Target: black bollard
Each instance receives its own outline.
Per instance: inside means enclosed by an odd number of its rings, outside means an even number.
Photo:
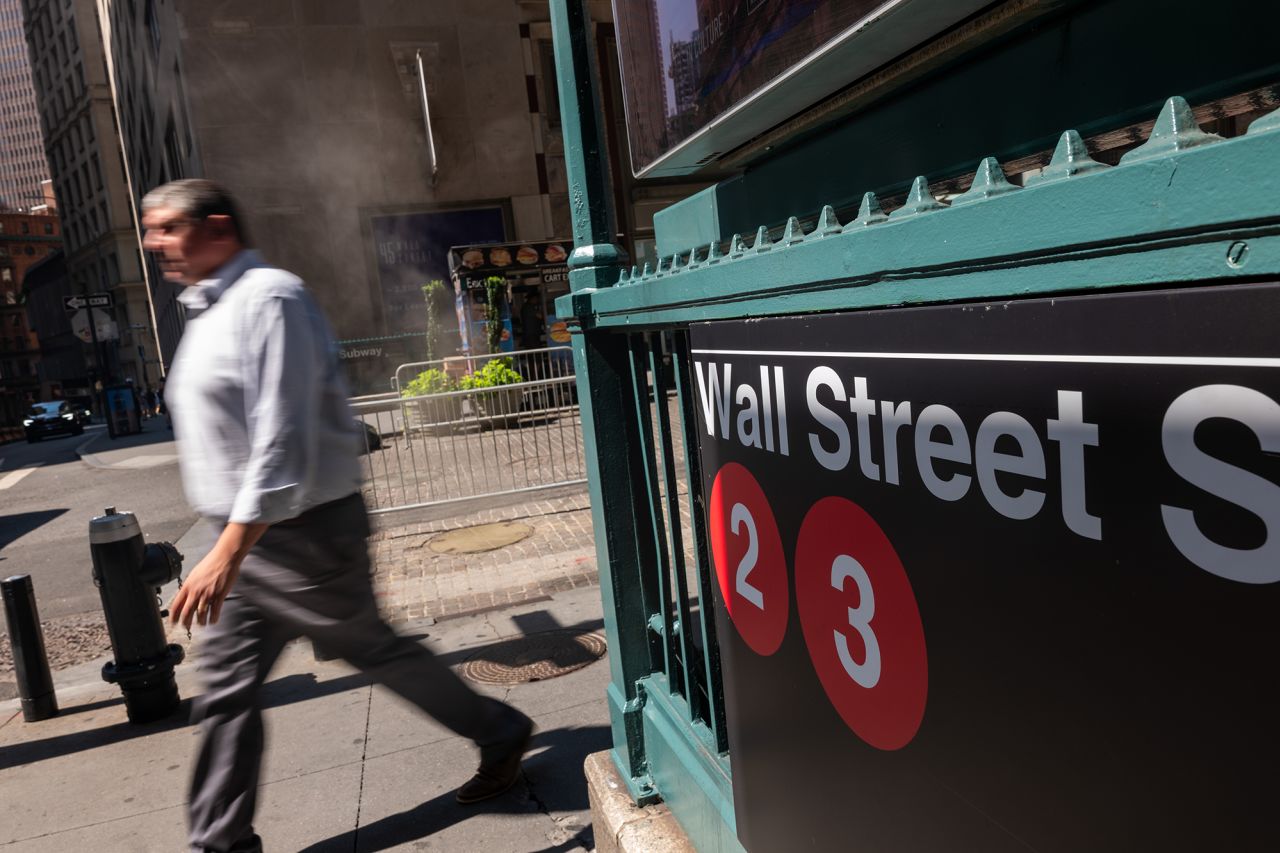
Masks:
[[[58,709],[35,599],[31,576],[23,574],[10,577],[0,582],[23,716],[26,722],[40,721],[57,715]]]

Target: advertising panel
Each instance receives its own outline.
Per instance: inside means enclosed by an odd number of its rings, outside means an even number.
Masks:
[[[460,243],[500,241],[505,237],[503,211],[498,207],[377,215],[370,218],[377,275],[383,302],[383,313],[388,334],[421,331],[425,326],[425,310],[421,287],[434,278],[447,282],[450,276],[448,257],[449,247]]]
[[[691,368],[721,648],[738,831],[747,850],[955,850],[1014,851],[1280,849],[1272,799],[1280,742],[1274,656],[1280,640],[1280,367],[1273,329],[1280,285],[1259,284],[712,323],[691,328]]]
[[[544,281],[564,280],[567,273],[567,260],[573,244],[566,240],[551,241],[481,245],[453,246],[450,251],[450,268],[460,276],[472,280],[493,276],[513,277],[540,274]]]

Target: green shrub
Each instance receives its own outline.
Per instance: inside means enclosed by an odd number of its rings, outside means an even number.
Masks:
[[[501,350],[502,334],[504,330],[501,307],[505,292],[505,279],[497,276],[492,276],[485,279],[484,283],[487,301],[485,316],[487,321],[485,327],[488,349],[489,353],[495,353]]]
[[[401,391],[401,397],[416,397],[447,392],[457,390],[457,384],[454,379],[441,370],[433,368],[421,373],[407,384]]]
[[[522,376],[513,367],[512,359],[508,357],[502,357],[489,360],[481,369],[462,377],[460,384],[461,389],[472,390],[488,388],[520,383],[524,381]]]
[[[426,360],[433,360],[441,356],[440,347],[441,327],[439,305],[441,297],[445,290],[445,284],[439,279],[430,281],[422,286],[422,291],[427,312],[425,336],[426,350]]]

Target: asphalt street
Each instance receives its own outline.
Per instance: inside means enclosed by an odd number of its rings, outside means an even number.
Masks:
[[[42,621],[86,612],[101,612],[100,600],[91,579],[91,560],[87,537],[89,520],[109,505],[136,513],[147,540],[175,542],[190,528],[196,517],[186,505],[181,487],[172,436],[162,420],[144,421],[144,434],[111,440],[102,425],[90,425],[83,436],[47,438],[33,445],[22,442],[0,445],[0,577],[31,574]],[[77,447],[86,458],[77,457]]]

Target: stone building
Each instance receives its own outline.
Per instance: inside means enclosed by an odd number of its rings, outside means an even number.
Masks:
[[[49,177],[39,116],[34,97],[32,76],[24,34],[22,12],[19,0],[0,0],[0,209],[25,211],[44,204],[42,185]]]
[[[527,0],[478,0],[466,3],[402,3],[379,0],[311,0],[295,3],[97,0],[134,201],[167,179],[200,175],[226,184],[242,200],[251,237],[268,259],[301,275],[314,290],[342,340],[360,341],[347,365],[360,390],[384,390],[395,360],[412,361],[426,321],[421,286],[431,279],[446,279],[449,245],[563,239],[571,234],[547,3]],[[688,194],[688,186],[634,185],[627,164],[610,4],[594,1],[589,8],[598,25],[601,67],[607,83],[620,242],[633,254],[642,255],[652,246],[652,211]],[[566,282],[535,282],[545,315]],[[424,83],[436,158],[433,172],[423,107]],[[158,278],[150,271],[158,311],[163,310]]]
[[[48,160],[64,235],[67,273],[74,293],[109,291],[114,294],[114,307],[109,310],[119,338],[104,344],[104,368],[113,380],[130,379],[141,387],[158,381],[161,375],[160,340],[173,347],[182,328],[176,305],[154,313],[147,284],[142,274],[138,237],[134,227],[128,182],[122,162],[95,0],[22,0],[28,49]],[[161,309],[172,301],[170,293],[155,305]],[[165,325],[157,329],[157,315]]]

